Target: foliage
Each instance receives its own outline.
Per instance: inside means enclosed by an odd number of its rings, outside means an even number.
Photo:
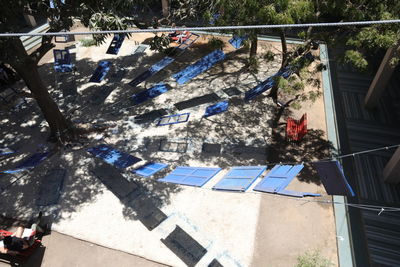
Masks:
[[[361,52],[354,50],[348,50],[345,52],[344,59],[345,63],[349,63],[352,64],[359,69],[363,71],[367,70],[368,66],[368,62],[365,58]]]
[[[161,52],[165,52],[166,49],[168,49],[171,41],[168,35],[163,34],[160,36],[156,35],[150,42],[150,48],[151,50],[155,50]]]
[[[270,50],[269,50],[264,54],[263,59],[267,60],[265,61],[268,62],[273,61],[275,58],[275,54]]]
[[[250,57],[247,61],[246,67],[247,65],[248,71],[250,71],[252,73],[257,73],[258,71],[259,63],[257,57]]]
[[[213,36],[208,42],[209,46],[213,49],[223,49],[225,45],[225,43],[220,39]]]
[[[83,47],[88,47],[97,45],[97,44],[96,40],[92,39],[82,39],[80,42]]]
[[[333,266],[333,263],[327,259],[323,258],[320,254],[319,251],[313,251],[309,252],[304,253],[306,254],[300,255],[297,259],[297,263],[295,267],[326,267]]]

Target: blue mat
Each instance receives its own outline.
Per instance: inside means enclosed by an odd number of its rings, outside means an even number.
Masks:
[[[0,156],[3,156],[13,154],[15,153],[15,151],[8,148],[0,148]]]
[[[228,101],[223,101],[207,107],[205,112],[204,117],[208,117],[214,115],[227,111],[228,109],[229,104]]]
[[[150,71],[153,75],[161,70],[167,66],[175,60],[175,59],[170,57],[166,57],[164,58],[149,68]]]
[[[165,177],[159,180],[159,181],[178,184],[194,186],[200,187],[204,185],[222,169],[220,168],[194,167],[187,167],[179,166],[171,173]]]
[[[5,173],[9,174],[16,173],[27,170],[33,168],[39,164],[45,159],[49,156],[49,152],[44,152],[42,153],[36,153],[31,156],[23,161],[23,162],[19,164],[14,168],[9,170],[1,171],[1,173]]]
[[[156,97],[168,91],[170,89],[169,88],[166,84],[162,83],[159,83],[149,89],[146,90],[132,96],[132,100],[133,100],[135,104],[139,104],[144,102],[148,100]]]
[[[113,64],[109,61],[100,61],[100,62],[94,73],[90,79],[89,82],[94,82],[98,83],[102,81],[103,80],[110,69],[110,66]]]
[[[248,39],[248,36],[233,36],[233,38],[228,41],[235,49],[239,49],[243,44],[243,40],[244,41]]]
[[[254,98],[271,88],[272,88],[275,82],[273,78],[275,75],[268,78],[264,81],[255,87],[245,92],[245,101],[248,101]]]
[[[167,66],[175,60],[176,59],[174,59],[170,57],[166,57],[164,58],[152,66],[147,70],[142,73],[130,82],[128,84],[134,87],[135,87],[150,77],[154,75],[161,70]]]
[[[212,188],[214,189],[221,190],[238,191],[242,191],[242,192],[246,191],[257,178],[266,170],[266,166],[246,166],[242,167],[235,167],[231,168],[229,172]]]
[[[113,40],[111,42],[109,47],[106,52],[108,54],[112,54],[117,55],[119,51],[126,36],[125,34],[114,34]]]
[[[129,154],[122,152],[119,151],[107,145],[103,144],[101,144],[101,145],[87,149],[86,151],[97,157],[98,157],[102,159],[106,162],[118,168],[125,168],[130,166],[142,160]]]
[[[55,49],[53,50],[54,60],[54,68],[56,72],[63,72],[61,73],[68,72],[72,72],[74,67],[74,66],[71,62],[71,58],[70,54],[68,50],[61,50]]]
[[[63,182],[65,177],[66,171],[65,169],[54,169],[49,171],[46,176],[42,177],[39,186],[39,197],[35,203],[39,206],[44,206],[53,205],[58,203],[61,192],[63,186]]]
[[[179,84],[183,84],[205,71],[212,67],[215,64],[220,61],[224,59],[226,55],[221,51],[223,50],[216,50],[211,53],[207,55],[195,63],[189,66],[183,70],[173,75],[172,77],[176,79],[176,80]]]
[[[136,169],[131,172],[142,176],[148,177],[167,167],[168,165],[169,164],[159,163],[149,163]]]
[[[348,182],[345,176],[341,166],[338,161],[330,161],[328,162],[317,162],[313,163],[314,167],[315,167],[322,182],[326,190],[329,195],[343,195],[351,197],[356,196],[354,191]]]
[[[187,122],[190,116],[190,113],[182,113],[184,114],[179,114],[161,117],[157,124],[157,126],[162,126],[167,125],[180,123]]]

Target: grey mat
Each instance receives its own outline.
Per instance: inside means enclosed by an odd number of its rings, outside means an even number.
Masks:
[[[130,203],[130,207],[135,211],[140,222],[150,231],[157,227],[160,224],[166,219],[167,219],[167,215],[165,214],[156,206],[151,198],[143,196],[140,196],[142,197],[136,199]]]
[[[36,203],[39,206],[43,206],[54,205],[58,203],[63,185],[64,180],[66,173],[66,169],[54,169],[49,171],[46,175],[41,178],[39,190],[39,196]]]

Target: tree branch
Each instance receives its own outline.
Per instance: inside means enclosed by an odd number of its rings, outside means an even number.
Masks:
[[[37,64],[42,57],[49,51],[56,46],[51,42],[52,38],[53,37],[45,36],[43,37],[42,38],[42,42],[41,46],[36,49],[35,51],[30,54],[30,56],[35,63]]]

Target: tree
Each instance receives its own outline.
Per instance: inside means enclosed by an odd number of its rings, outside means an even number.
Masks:
[[[95,30],[122,30],[126,29],[132,20],[124,18],[124,15],[128,14],[134,5],[139,5],[146,1],[142,0],[125,0],[111,1],[87,0],[83,1],[67,0],[52,0],[53,6],[51,6],[49,0],[21,0],[17,1],[7,0],[2,3],[0,11],[0,32],[22,32],[25,25],[20,23],[20,18],[23,13],[27,13],[43,17],[48,18],[50,28],[48,32],[57,32],[63,30],[68,30],[73,24],[73,18],[80,18],[85,25]],[[7,63],[14,68],[24,81],[41,110],[45,119],[49,125],[51,137],[63,140],[74,139],[77,133],[77,128],[62,114],[57,105],[51,97],[40,76],[38,70],[37,65],[40,59],[49,51],[53,48],[52,37],[43,37],[41,45],[29,54],[26,52],[21,40],[15,36],[8,38],[0,38],[0,61]],[[96,42],[100,43],[105,40],[106,35],[95,35]]]

